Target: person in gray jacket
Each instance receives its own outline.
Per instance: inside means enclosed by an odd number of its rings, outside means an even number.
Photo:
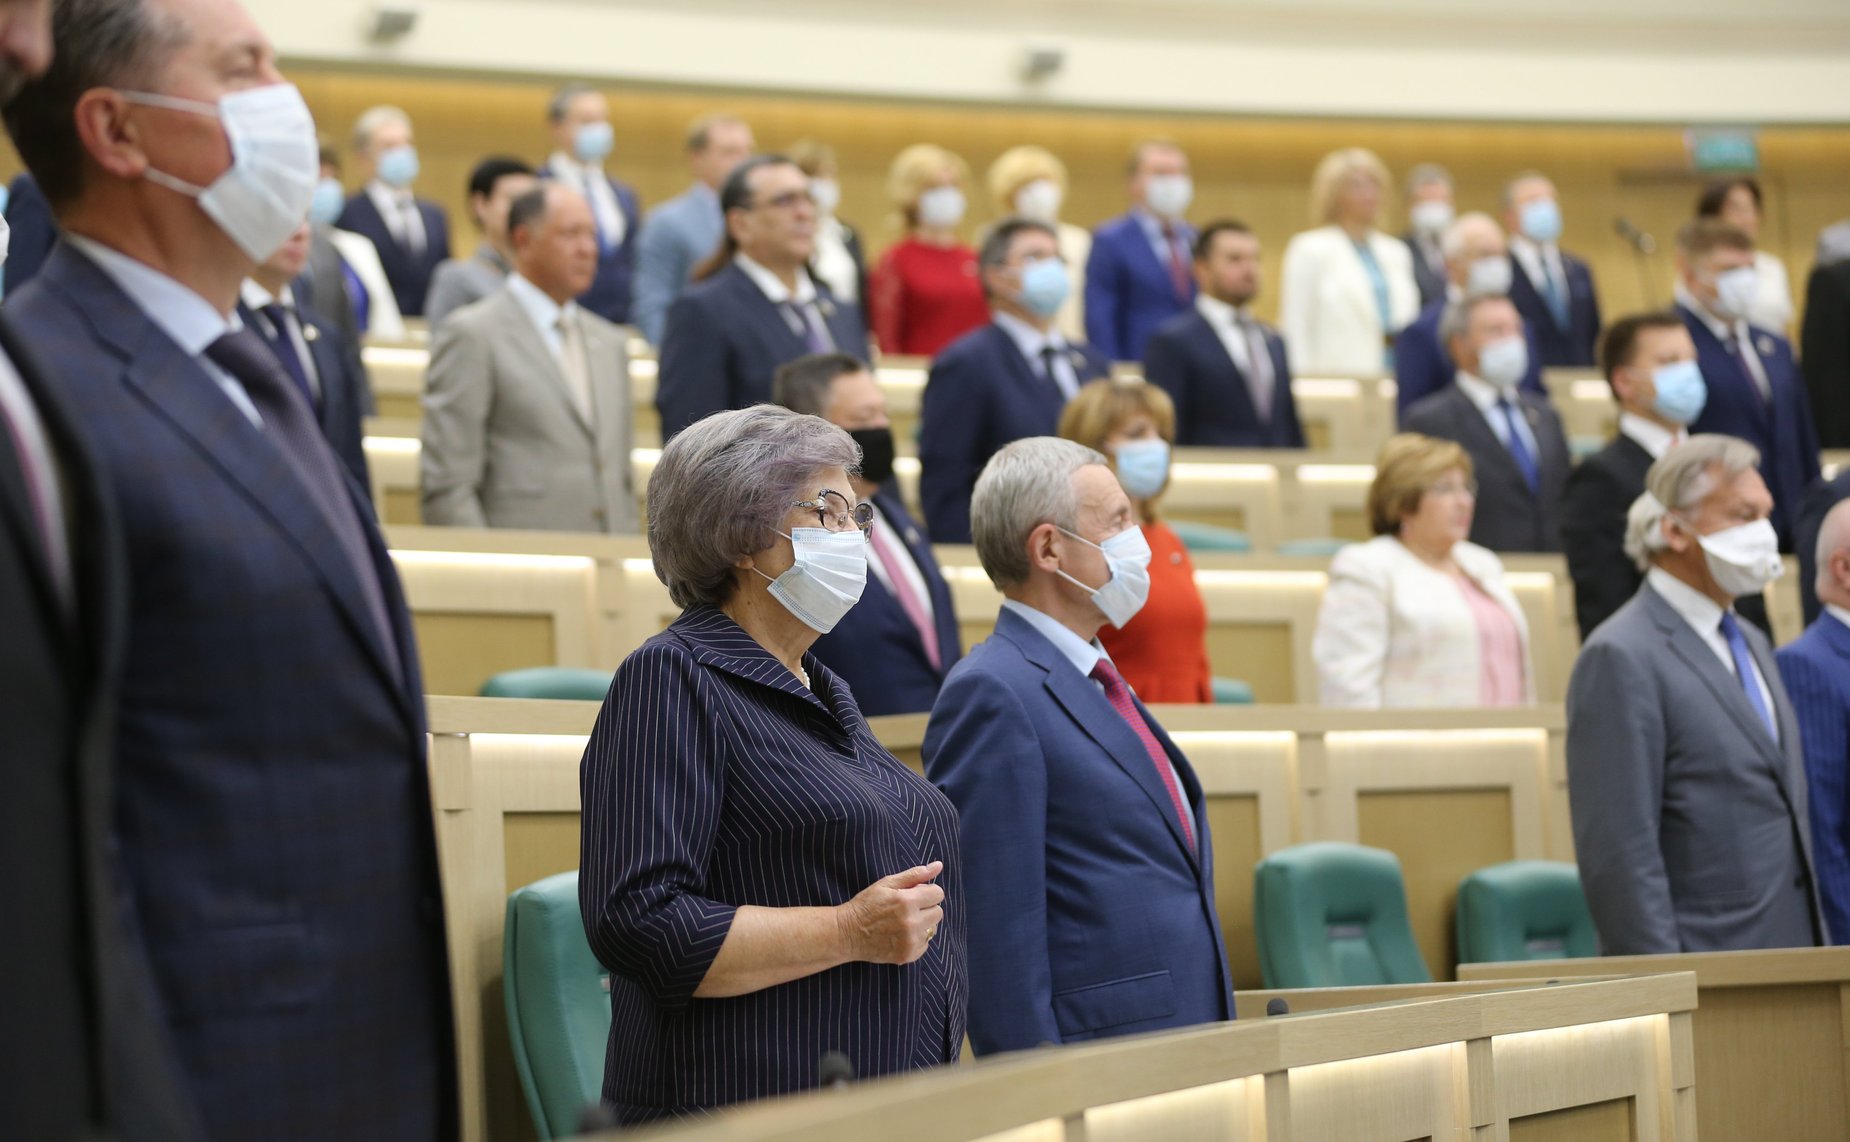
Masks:
[[[1591,635],[1574,667],[1567,700],[1567,767],[1573,830],[1580,873],[1604,955],[1629,955],[1811,946],[1821,943],[1820,909],[1815,887],[1800,730],[1766,638],[1751,624],[1736,619],[1734,599],[1759,592],[1779,572],[1780,560],[1771,523],[1772,498],[1757,471],[1758,450],[1733,437],[1705,433],[1674,447],[1653,465],[1627,519],[1626,550],[1647,576],[1635,596]]]
[[[515,200],[509,211],[514,271],[500,291],[453,314],[433,340],[424,405],[421,464],[423,521],[435,525],[617,533],[638,530],[638,508],[630,471],[631,405],[624,333],[618,327],[580,308],[574,300],[592,281],[599,253],[590,206],[579,192],[550,181]]]
[[[502,287],[511,268],[512,251],[508,231],[508,213],[511,202],[536,187],[539,178],[526,162],[501,155],[482,160],[472,171],[468,186],[469,212],[481,237],[475,252],[467,259],[449,258],[435,268],[425,306],[425,316],[431,330],[438,329],[451,313],[491,295]]]

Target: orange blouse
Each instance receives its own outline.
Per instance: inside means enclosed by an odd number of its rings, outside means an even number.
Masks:
[[[1137,696],[1147,703],[1207,703],[1212,700],[1210,667],[1205,640],[1207,621],[1205,604],[1194,581],[1194,569],[1181,539],[1165,525],[1158,522],[1144,525],[1143,532],[1152,551],[1150,596],[1145,605],[1122,630],[1108,625],[1099,630],[1099,640]]]

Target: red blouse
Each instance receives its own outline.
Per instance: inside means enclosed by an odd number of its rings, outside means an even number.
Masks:
[[[966,246],[936,246],[908,237],[888,249],[875,269],[869,285],[871,316],[882,353],[931,357],[960,336],[989,322],[990,315],[979,277],[976,250]]]
[[[1153,555],[1150,567],[1151,587],[1148,601],[1123,629],[1106,625],[1097,636],[1125,680],[1145,703],[1211,703],[1211,674],[1205,639],[1207,620],[1205,604],[1194,581],[1194,569],[1181,539],[1165,525],[1157,521],[1142,528]]]

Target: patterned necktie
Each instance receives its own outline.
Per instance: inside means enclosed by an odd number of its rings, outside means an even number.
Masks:
[[[1720,629],[1728,644],[1738,680],[1742,686],[1751,705],[1770,735],[1777,741],[1778,735],[1774,720],[1757,683],[1752,657],[1735,615],[1731,612],[1724,612],[1720,621]]]
[[[903,561],[906,557],[898,548],[898,543],[888,527],[877,523],[868,534],[874,554],[886,571],[894,595],[907,617],[919,634],[927,658],[935,671],[941,669],[940,649],[935,627],[905,571]]]
[[[1102,685],[1107,700],[1137,735],[1155,767],[1158,778],[1172,800],[1183,835],[1191,851],[1196,848],[1192,820],[1178,783],[1176,775],[1165,751],[1133,700],[1128,686],[1108,659],[1101,657],[1089,675]]]
[[[1257,417],[1261,423],[1269,423],[1272,417],[1273,398],[1276,384],[1269,348],[1263,333],[1256,321],[1246,316],[1236,316],[1236,325],[1248,348],[1249,369],[1246,380]]]
[[[1190,274],[1187,262],[1183,255],[1178,233],[1174,225],[1166,221],[1161,224],[1161,233],[1165,248],[1168,252],[1168,267],[1177,299],[1186,302],[1190,296]]]
[[[814,302],[800,303],[792,299],[783,304],[805,342],[807,352],[813,354],[827,353],[836,349],[833,341],[820,321]]]
[[[1539,254],[1543,275],[1543,295],[1545,301],[1557,327],[1564,332],[1569,329],[1570,318],[1566,293],[1550,261],[1545,254]]]
[[[1731,354],[1737,366],[1763,403],[1770,401],[1771,395],[1770,390],[1763,388],[1760,376],[1751,366],[1748,356],[1753,351],[1741,334],[1738,326],[1730,330],[1727,342]]]
[[[295,318],[288,308],[277,301],[261,307],[258,311],[270,325],[265,337],[286,372],[313,408],[318,408],[318,402],[304,362],[297,350],[294,333]]]
[[[1532,494],[1539,492],[1539,472],[1536,460],[1524,439],[1514,405],[1508,398],[1500,398],[1497,404],[1505,419],[1508,435],[1508,449],[1514,461],[1524,478]]]
[[[37,529],[40,554],[64,606],[69,610],[74,600],[74,583],[68,544],[61,529],[60,510],[55,494],[57,475],[48,467],[42,470],[27,445],[26,434],[22,426],[16,424],[4,405],[0,405],[0,424],[6,428],[23,481]]]
[[[595,409],[586,350],[578,323],[562,313],[556,324],[560,339],[559,361],[573,405],[586,423],[594,423]]]
[[[400,212],[400,224],[405,250],[414,257],[422,257],[427,249],[427,240],[421,216],[414,198],[407,192],[397,199]]]

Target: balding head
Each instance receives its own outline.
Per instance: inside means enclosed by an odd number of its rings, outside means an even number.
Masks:
[[[589,204],[581,193],[556,181],[548,181],[514,200],[508,211],[508,230],[517,273],[562,305],[588,290],[596,273],[598,253],[595,224]]]
[[[1838,502],[1826,515],[1821,525],[1816,550],[1817,575],[1815,589],[1821,603],[1850,608],[1850,498]]]

